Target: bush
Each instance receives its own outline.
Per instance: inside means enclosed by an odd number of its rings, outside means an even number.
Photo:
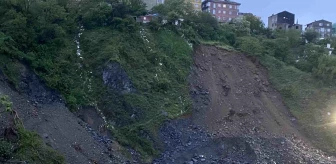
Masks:
[[[10,159],[10,156],[11,158],[14,150],[14,145],[9,142],[8,142],[4,140],[0,139],[0,161],[5,161],[9,159]]]
[[[317,77],[321,79],[325,82],[329,82],[327,83],[333,82],[336,78],[336,58],[335,56],[331,56],[323,55],[318,60],[318,67],[313,70],[313,74]]]
[[[242,37],[238,38],[237,44],[236,46],[243,52],[249,54],[247,55],[257,56],[261,56],[264,51],[264,47],[263,47],[258,39],[254,37]]]

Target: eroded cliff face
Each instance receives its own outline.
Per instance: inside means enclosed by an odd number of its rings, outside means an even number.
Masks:
[[[119,63],[115,62],[110,62],[112,63],[108,63],[103,70],[103,75],[102,75],[104,83],[107,87],[113,91],[121,94],[125,94],[130,93],[135,91],[134,85],[125,71],[121,66]]]

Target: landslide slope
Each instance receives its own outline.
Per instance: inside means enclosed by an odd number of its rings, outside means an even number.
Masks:
[[[188,117],[166,123],[161,129],[161,138],[165,141],[164,144],[166,148],[163,154],[156,162],[159,163],[169,163],[173,162],[180,163],[186,162],[191,163],[202,161],[208,163],[302,163],[335,163],[334,157],[328,157],[322,151],[315,149],[305,137],[301,135],[296,124],[296,119],[290,113],[284,104],[281,95],[273,88],[268,80],[267,71],[258,61],[240,53],[236,52],[230,52],[223,49],[212,46],[199,46],[194,53],[194,66],[189,78],[190,86],[190,94],[193,100],[193,113]]]
[[[0,95],[7,95],[13,104],[13,108],[17,113],[23,124],[26,129],[37,133],[43,139],[44,143],[62,154],[65,158],[65,162],[70,164],[85,163],[99,163],[103,164],[112,163],[120,163],[120,160],[114,157],[117,153],[110,152],[108,146],[113,146],[100,141],[97,137],[98,133],[77,117],[67,108],[58,93],[49,88],[32,72],[28,70],[25,66],[21,66],[20,73],[21,77],[19,77],[20,81],[18,86],[15,90],[8,82],[7,76],[6,78],[0,69]],[[3,129],[6,125],[4,115],[1,115],[1,129]]]

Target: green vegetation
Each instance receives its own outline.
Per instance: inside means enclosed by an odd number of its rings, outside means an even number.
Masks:
[[[149,163],[150,158],[158,153],[153,145],[157,142],[156,134],[159,126],[163,121],[178,117],[185,113],[190,111],[191,104],[188,92],[187,78],[192,64],[192,47],[201,44],[213,45],[231,51],[239,50],[246,54],[258,57],[262,63],[269,69],[271,81],[284,97],[285,102],[306,132],[313,130],[314,134],[322,133],[316,141],[323,143],[329,142],[334,143],[336,136],[332,136],[326,130],[312,126],[320,123],[321,118],[320,109],[327,107],[324,103],[333,92],[336,71],[335,64],[335,57],[327,56],[324,47],[328,43],[336,46],[336,39],[317,41],[316,33],[308,31],[302,37],[299,31],[272,31],[264,27],[263,22],[251,15],[239,18],[224,24],[220,24],[208,13],[192,11],[192,5],[181,0],[171,0],[164,4],[154,7],[152,12],[160,14],[148,24],[138,24],[133,17],[146,14],[145,6],[141,0],[118,1],[114,0],[83,0],[79,2],[67,0],[37,0],[33,1],[25,0],[2,0],[0,4],[0,69],[16,87],[20,79],[20,62],[30,66],[45,82],[49,86],[57,90],[62,94],[71,110],[76,110],[81,106],[97,106],[107,117],[112,131],[115,137],[121,144],[138,150]],[[41,143],[37,135],[18,128],[20,138],[17,158],[46,163],[56,163],[64,161],[57,155],[47,159],[46,154],[54,154]],[[118,63],[127,74],[134,85],[135,92],[121,94],[108,88],[104,84],[102,76],[104,69],[108,64]],[[6,152],[12,143],[2,140],[0,150],[7,158],[12,151]],[[81,56],[76,55],[76,39],[80,40]],[[331,143],[327,148],[331,151],[333,147]],[[81,25],[86,30],[80,31]],[[174,25],[177,20],[181,24]],[[79,33],[83,34],[78,38]]]
[[[7,162],[30,162],[38,164],[43,164],[47,163],[54,164],[60,164],[65,163],[64,157],[57,152],[51,148],[45,145],[42,140],[37,133],[31,132],[25,129],[22,124],[20,119],[15,115],[17,114],[12,108],[12,103],[8,96],[4,96],[0,95],[0,109],[4,109],[5,114],[7,114],[8,120],[13,120],[14,127],[10,127],[17,133],[18,139],[12,140],[5,137],[0,137],[0,162]]]

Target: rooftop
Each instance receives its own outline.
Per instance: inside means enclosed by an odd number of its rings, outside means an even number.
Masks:
[[[313,22],[306,24],[309,25],[310,25],[316,22],[324,21],[325,22],[332,23],[332,22],[322,19],[320,20],[316,20]]]

